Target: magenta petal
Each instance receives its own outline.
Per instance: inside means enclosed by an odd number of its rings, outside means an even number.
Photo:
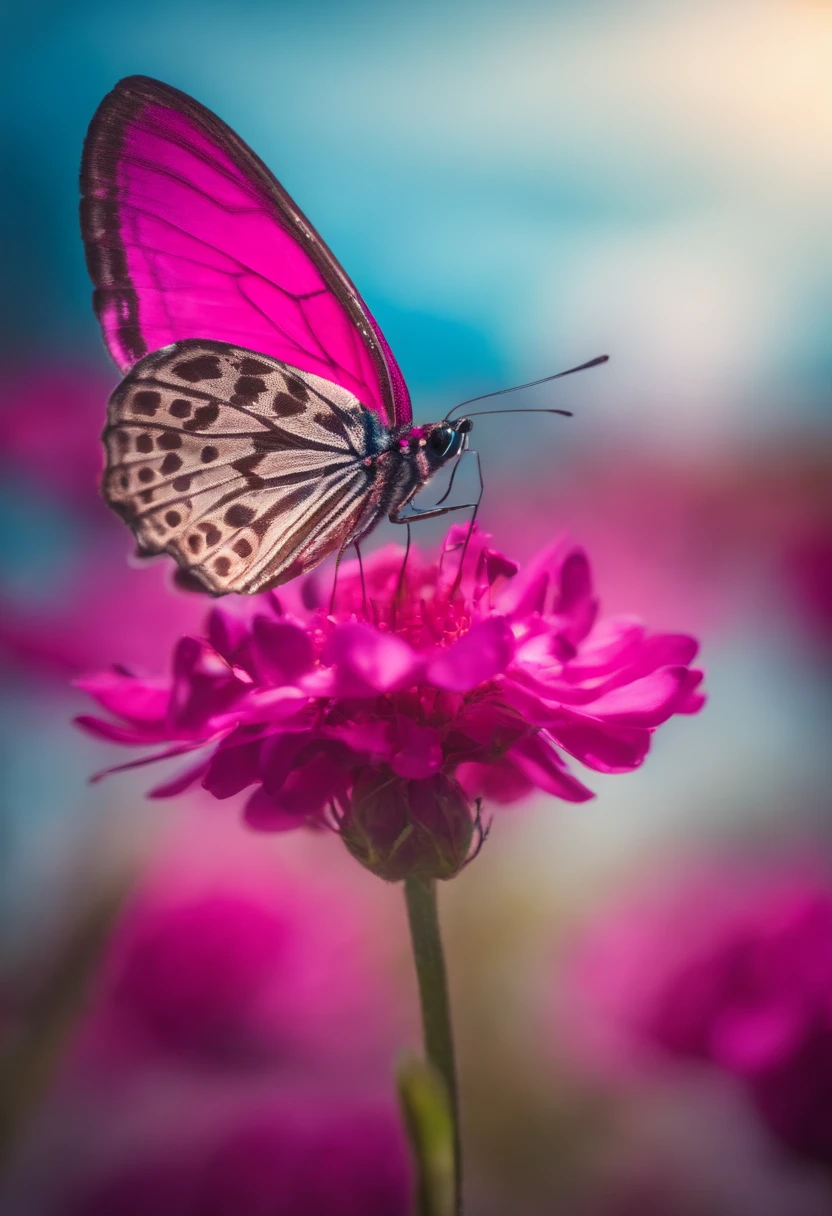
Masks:
[[[522,588],[513,600],[512,605],[507,614],[512,621],[523,621],[534,615],[543,613],[550,580],[548,571],[541,569],[532,578],[525,582]],[[501,597],[499,603],[503,607],[505,600]]]
[[[111,742],[115,742],[130,745],[145,745],[161,742],[167,737],[167,731],[136,728],[108,722],[89,715],[79,715],[74,720],[75,724],[92,736]]]
[[[630,660],[632,667],[632,676],[646,675],[662,667],[688,666],[698,652],[698,642],[688,635],[676,634],[660,634],[644,638]]]
[[[223,729],[242,723],[265,723],[285,722],[295,717],[307,704],[308,698],[306,694],[288,685],[288,687],[274,689],[254,690],[245,695],[243,699],[237,703],[231,712],[214,714],[208,722],[213,729]]]
[[[435,686],[457,692],[466,692],[505,670],[514,655],[515,640],[510,625],[505,617],[495,615],[473,625],[468,633],[439,654],[428,664],[427,677]]]
[[[276,734],[269,738],[263,746],[261,761],[264,790],[271,796],[276,795],[286,781],[294,766],[298,755],[310,742],[312,737],[310,732],[308,730],[301,732]]]
[[[325,647],[322,661],[337,667],[343,695],[365,695],[369,690],[386,691],[400,684],[413,673],[417,658],[410,646],[399,637],[382,633],[368,625],[357,623],[348,623],[337,627]]]
[[[541,733],[519,742],[510,752],[510,757],[520,770],[536,787],[561,799],[572,802],[582,802],[594,797],[592,792],[569,773],[563,761],[552,746]]]
[[[168,711],[169,720],[173,730],[182,732],[201,729],[212,716],[226,711],[248,691],[249,685],[236,678],[228,664],[214,649],[201,639],[183,636],[177,644],[173,664],[174,679]]]
[[[293,830],[303,826],[306,820],[305,814],[288,811],[277,803],[261,786],[249,797],[244,810],[244,818],[247,825],[254,830],[268,832],[280,832]]]
[[[592,716],[607,720],[636,726],[653,727],[667,720],[675,710],[685,686],[688,671],[683,667],[672,667],[658,670],[649,675],[606,693],[591,704]]]
[[[83,676],[75,681],[75,685],[90,695],[107,711],[127,721],[140,722],[163,722],[170,694],[170,681],[164,678],[143,679],[111,671]]]
[[[486,548],[483,552],[483,558],[487,580],[491,586],[500,578],[510,579],[516,576],[519,570],[518,562],[508,558],[497,550]]]
[[[463,788],[470,798],[485,798],[490,802],[505,804],[516,802],[530,795],[534,789],[533,782],[507,757],[495,763],[483,764],[475,762],[466,762],[459,766],[456,776]]]
[[[331,752],[322,751],[304,763],[292,769],[279,788],[272,790],[270,795],[276,805],[287,813],[313,815],[321,812],[344,784],[347,770],[343,761],[344,757],[335,749]]]
[[[211,611],[208,618],[208,639],[215,650],[230,663],[234,661],[235,654],[248,636],[248,631],[245,622],[238,616],[221,607],[214,607]]]
[[[249,785],[261,780],[260,761],[263,745],[261,740],[235,744],[229,739],[219,747],[210,760],[202,783],[203,787],[216,798],[223,799],[233,796]]]
[[[383,720],[373,720],[360,723],[347,723],[342,726],[327,728],[324,732],[327,736],[338,740],[355,752],[370,759],[376,763],[389,761],[393,753],[395,728],[391,721]]]
[[[674,712],[684,714],[695,714],[706,704],[707,696],[699,691],[699,687],[704,677],[704,671],[697,669],[688,670],[678,705]]]
[[[412,779],[422,779],[430,777],[440,769],[442,764],[442,751],[440,734],[432,727],[422,727],[403,717],[399,717],[396,722],[396,728],[398,747],[390,761],[390,766],[397,775]]]
[[[208,761],[202,760],[197,764],[189,767],[173,778],[154,787],[147,793],[147,797],[153,799],[162,799],[175,796],[186,791],[198,782],[208,767]]]
[[[105,777],[115,773],[127,771],[160,761],[182,755],[198,749],[216,740],[197,740],[199,741],[177,744],[163,751],[139,758],[98,772],[89,779],[91,783],[96,783]]]
[[[593,681],[628,664],[637,662],[641,653],[645,630],[641,622],[632,618],[618,617],[598,623],[580,647],[580,651],[571,659],[566,674],[572,682]],[[645,674],[651,668],[645,668],[640,674]]]
[[[559,586],[556,590],[553,611],[554,615],[565,618],[568,624],[563,631],[572,643],[580,642],[589,633],[596,616],[598,604],[592,593],[592,582],[589,564],[585,553],[578,548],[568,554],[559,570]]]
[[[311,638],[305,630],[287,620],[275,620],[259,614],[253,622],[254,651],[258,668],[267,679],[277,685],[293,684],[313,666],[314,654]]]
[[[587,766],[601,772],[614,773],[630,771],[638,767],[646,757],[650,742],[650,731],[643,727],[620,725],[576,716],[551,724],[548,729],[556,743]]]

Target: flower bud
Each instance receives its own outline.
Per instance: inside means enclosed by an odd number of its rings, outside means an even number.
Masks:
[[[424,880],[449,878],[458,873],[469,854],[474,834],[475,822],[470,801],[457,780],[443,773],[437,773],[427,779],[416,780],[399,777],[387,768],[372,767],[362,771],[355,782],[350,802],[341,821],[340,833],[348,849],[360,863],[384,880],[394,882],[413,876]]]

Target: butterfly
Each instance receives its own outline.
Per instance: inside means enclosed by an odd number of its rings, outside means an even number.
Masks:
[[[105,499],[133,530],[140,555],[167,553],[208,592],[259,593],[290,580],[367,535],[385,516],[398,524],[442,514],[457,507],[418,510],[410,502],[437,471],[464,452],[473,422],[465,417],[415,427],[406,382],[377,323],[335,257],[265,165],[225,123],[188,95],[148,77],[123,78],[99,105],[85,140],[81,173],[81,225],[97,314],[109,352],[125,377],[110,399],[103,439],[107,459],[102,488]]]

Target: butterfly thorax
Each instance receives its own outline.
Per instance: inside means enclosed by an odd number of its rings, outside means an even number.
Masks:
[[[383,476],[389,480],[389,494],[380,514],[391,514],[401,510],[431,479],[447,463],[458,456],[464,447],[464,438],[471,430],[470,420],[461,419],[453,423],[442,421],[415,427],[407,424],[391,430],[386,450],[370,460],[365,459],[365,464],[377,464]]]

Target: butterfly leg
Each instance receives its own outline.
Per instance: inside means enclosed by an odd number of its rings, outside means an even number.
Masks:
[[[338,575],[342,558],[347,547],[350,542],[347,539],[340,547],[337,555],[329,607],[329,615],[331,616],[334,611],[337,588]]]
[[[422,510],[415,508],[411,508],[412,514],[406,517],[402,517],[395,511],[388,516],[389,521],[395,524],[408,524],[425,521],[429,519],[443,516],[456,511],[474,509],[479,503],[466,503],[445,507]]]
[[[469,449],[476,457],[480,490],[473,509],[469,527],[464,543],[456,577],[451,592],[451,596],[455,595],[460,586],[467,549],[473,533],[479,508],[484,491],[484,484],[479,450]]]
[[[367,597],[363,563],[362,557],[358,541],[353,542],[358,562],[360,575],[362,594],[362,611],[365,617],[367,616]]]
[[[440,506],[447,500],[452,490],[455,478],[461,462],[461,457],[465,454],[464,450],[460,455],[453,467],[448,486],[445,492],[437,501],[435,505]]]
[[[472,510],[469,530],[464,543],[458,571],[451,594],[455,594],[460,584],[465,556],[475,523],[484,490],[480,454],[476,449],[467,449],[476,456],[479,485],[479,493],[474,503],[459,504],[448,507],[439,506],[424,510],[420,510],[411,506],[411,514],[407,517],[403,517],[396,511],[389,515],[390,522],[397,524],[409,524],[443,516],[459,510]]]
[[[409,522],[404,520],[407,530],[407,537],[405,553],[398,580],[396,594],[395,598],[397,602],[402,598],[404,590],[404,581],[407,563],[411,545],[411,530]]]

